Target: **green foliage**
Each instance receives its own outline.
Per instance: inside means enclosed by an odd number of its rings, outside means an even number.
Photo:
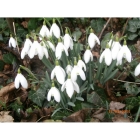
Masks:
[[[3,61],[8,64],[13,64],[16,60],[15,56],[11,53],[6,53],[8,54],[4,54],[3,57]]]
[[[79,29],[80,28],[76,28],[74,32],[73,31],[72,35],[74,39],[74,41],[79,41],[77,40],[81,37],[82,33]]]
[[[103,38],[101,41],[101,47],[105,49],[106,47],[107,42],[110,40],[111,34],[109,33],[107,33]]]
[[[1,59],[0,61],[0,71],[2,71],[4,67],[4,63]]]
[[[104,24],[106,23],[104,19],[100,18],[96,19],[91,20],[91,26],[96,33],[100,33],[103,28]]]

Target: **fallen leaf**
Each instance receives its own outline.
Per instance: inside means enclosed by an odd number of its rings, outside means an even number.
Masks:
[[[90,122],[100,122],[100,120],[96,118],[91,118]]]
[[[92,51],[93,56],[97,57],[98,59],[100,57],[99,52]]]
[[[121,109],[125,107],[125,104],[123,104],[119,102],[111,101],[109,105],[110,109],[113,110],[117,110]]]
[[[28,22],[27,21],[24,21],[20,24],[25,28],[29,27],[28,26]]]
[[[9,115],[9,111],[1,111],[0,114],[0,122],[13,122],[13,120],[14,120],[12,116]]]
[[[122,116],[118,116],[120,117],[113,117],[112,120],[114,122],[130,122],[130,119],[129,118],[125,118]]]

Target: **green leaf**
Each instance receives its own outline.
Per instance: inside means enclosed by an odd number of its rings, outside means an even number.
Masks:
[[[82,109],[89,108],[93,108],[95,106],[91,103],[84,103],[86,102],[82,103],[81,104]]]
[[[37,21],[39,20],[36,18],[31,18],[28,22],[28,28],[30,31],[35,30],[38,26],[37,22],[38,23]]]
[[[10,53],[6,53],[8,54],[4,54],[3,57],[3,61],[8,64],[11,64],[15,62],[15,60],[16,60],[14,55]]]
[[[87,89],[87,87],[86,87],[88,83],[88,81],[85,81],[83,85],[82,85],[80,89],[80,93]]]
[[[3,19],[5,18],[0,18],[0,28],[3,29],[7,26],[8,26],[6,20]]]
[[[75,107],[75,104],[72,102],[71,102],[66,103],[70,106]]]
[[[133,40],[139,35],[137,34],[132,34],[132,33],[128,35],[128,40]]]
[[[104,48],[105,50],[107,42],[111,39],[110,38],[111,34],[109,33],[107,33],[104,37],[101,42],[101,48]]]
[[[76,28],[74,32],[72,34],[73,38],[74,36],[74,41],[79,41],[77,40],[81,37],[82,33],[79,29],[80,28]]]
[[[90,24],[93,29],[96,33],[100,33],[103,28],[104,24],[105,24],[105,20],[101,18],[97,19],[95,19],[91,20],[91,24]]]
[[[1,33],[0,36],[0,41],[3,41],[3,37]]]
[[[1,59],[0,61],[0,71],[2,71],[4,67],[4,63]]]
[[[76,99],[80,101],[84,101],[85,100],[81,97],[76,97]]]
[[[126,105],[126,107],[129,109],[133,109],[134,107],[139,105],[140,104],[140,100],[139,97],[129,97],[131,98],[127,98],[125,99]]]

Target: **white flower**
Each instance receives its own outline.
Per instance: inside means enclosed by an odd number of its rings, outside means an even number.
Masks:
[[[64,70],[60,65],[56,65],[54,69],[52,70],[51,75],[51,79],[55,79],[54,78],[55,75],[57,80],[60,84],[63,84],[65,81],[66,74]]]
[[[118,61],[117,60],[116,66],[121,65],[122,65],[122,60]]]
[[[112,38],[108,43],[110,48],[113,48],[114,44],[114,42]]]
[[[60,30],[58,26],[55,22],[54,20],[53,23],[50,29],[50,34],[52,37],[52,32],[56,38],[59,38],[60,36]]]
[[[114,41],[114,43],[111,49],[112,57],[113,60],[117,59],[117,57],[118,53],[121,48],[121,46],[119,42],[118,41]]]
[[[117,61],[121,61],[122,59],[123,58],[124,58],[130,63],[132,59],[132,56],[130,51],[128,47],[126,46],[128,45],[123,45],[123,48],[122,46],[117,56]]]
[[[50,37],[50,32],[46,25],[43,25],[39,33],[42,37]],[[40,40],[42,40],[41,37]],[[43,24],[44,24],[44,23],[43,22]]]
[[[30,48],[32,44],[31,40],[28,38],[26,38],[23,49],[22,48],[21,55],[21,59],[24,59],[25,55],[29,53]]]
[[[31,46],[29,54],[29,57],[32,59],[35,55],[39,55],[38,56],[40,60],[42,59],[44,55],[42,47],[38,42],[36,39],[35,39],[32,45]]]
[[[48,51],[44,42],[40,42],[41,47],[42,45],[43,53],[43,57],[45,55],[47,59],[49,57],[48,52]]]
[[[85,63],[81,60],[80,61],[79,59],[77,65],[82,69],[83,67],[85,72],[86,71],[86,67]]]
[[[84,71],[78,66],[76,65],[74,65],[74,67],[71,72],[71,79],[74,81],[78,80],[77,79],[77,75],[79,75],[83,81],[84,80],[86,79]]]
[[[68,52],[66,48],[63,44],[62,42],[58,42],[58,43],[56,47],[55,55],[57,59],[60,59],[62,54],[62,51],[65,51],[65,53],[68,57]]]
[[[88,43],[91,49],[95,46],[96,42],[97,42],[99,46],[100,44],[100,42],[98,37],[94,34],[92,28],[90,31],[90,34],[88,38]]]
[[[47,44],[55,53],[55,48],[53,44],[49,41],[46,42],[49,44]]]
[[[99,61],[101,64],[104,58],[105,60],[105,62],[108,67],[110,65],[112,61],[112,57],[111,52],[109,48],[106,48],[102,53],[100,57]]]
[[[135,76],[138,76],[140,73],[140,62],[136,67],[134,73]]]
[[[14,47],[15,49],[17,44],[15,39],[11,36],[9,40],[9,47]]]
[[[73,68],[69,63],[66,68],[66,72],[67,74],[71,73],[71,72]]]
[[[69,34],[67,32],[64,36],[64,44],[67,49],[69,49],[69,46],[72,51],[73,49],[73,41]]]
[[[90,50],[88,49],[87,48],[84,54],[84,59],[85,63],[88,63],[90,60],[93,61],[93,56]]]
[[[66,91],[69,97],[71,98],[75,90],[78,94],[80,90],[79,91],[79,87],[77,83],[72,80],[73,79],[68,78],[62,86],[61,89],[62,93],[66,88]]]
[[[20,83],[22,87],[26,89],[28,88],[28,83],[25,77],[20,73],[18,73],[15,79],[14,84],[17,90],[18,89],[20,85]]]
[[[48,102],[49,101],[51,100],[51,96],[53,96],[56,101],[59,102],[60,102],[60,94],[59,90],[55,87],[52,86],[48,93],[47,98]]]

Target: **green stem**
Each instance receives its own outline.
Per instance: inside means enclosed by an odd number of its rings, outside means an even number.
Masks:
[[[135,118],[134,122],[137,122],[139,117],[140,111],[140,105],[139,108]]]
[[[60,26],[62,32],[62,36],[64,36],[64,34],[62,26],[60,21],[57,17],[56,19],[58,22]]]

